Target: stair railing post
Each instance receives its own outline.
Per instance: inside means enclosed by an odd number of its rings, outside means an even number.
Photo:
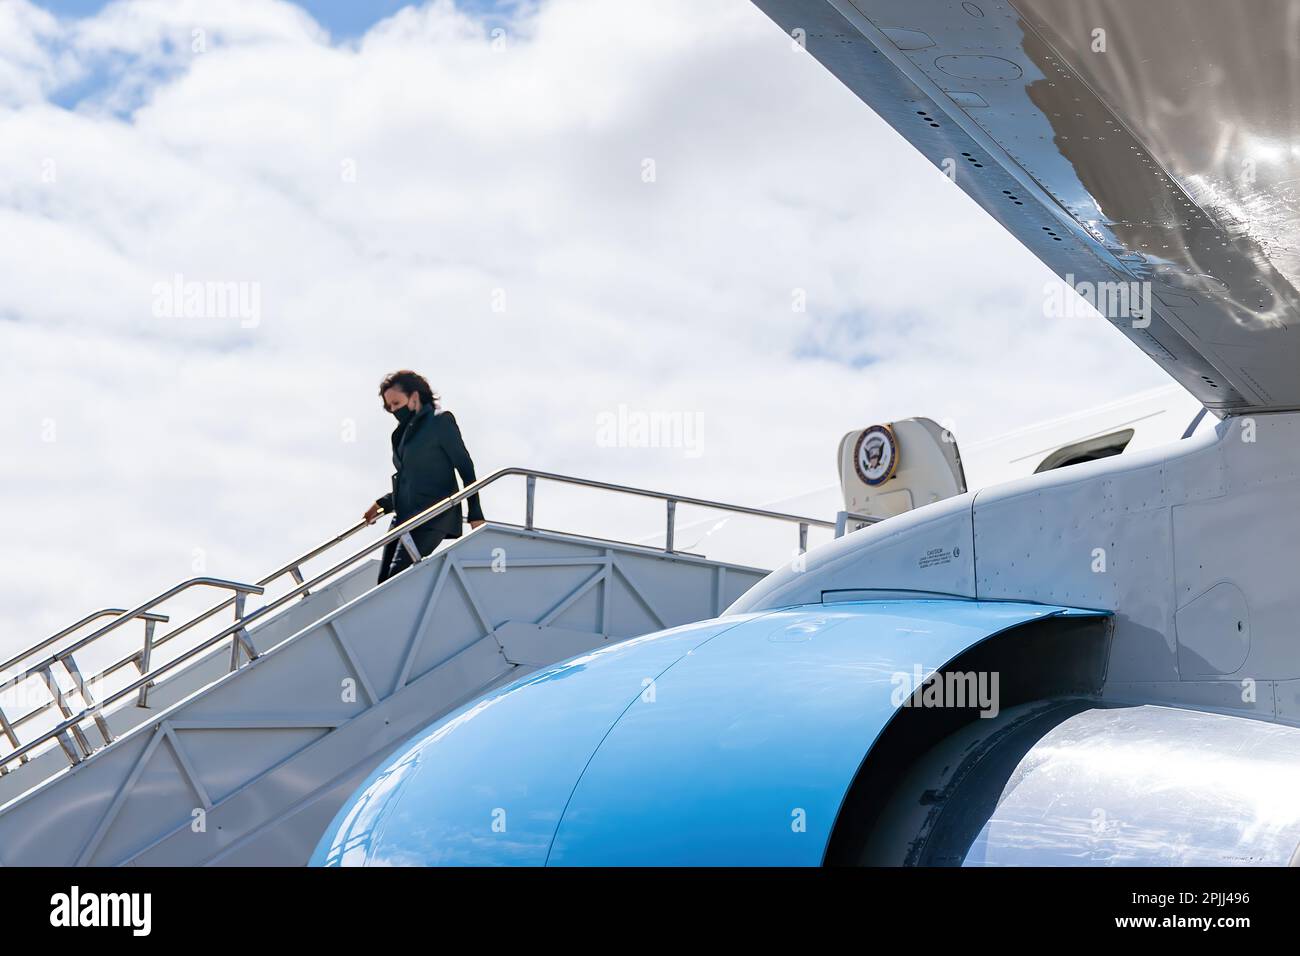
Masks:
[[[400,539],[400,543],[410,559],[412,565],[420,563],[423,557],[418,548],[411,533],[407,532],[402,535]]]
[[[146,619],[145,624],[145,636],[142,649],[137,661],[138,670],[142,676],[149,672],[151,665],[151,658],[153,646],[155,621]],[[147,701],[149,689],[153,686],[152,681],[141,688],[138,697],[137,706],[143,708],[149,707]]]
[[[73,679],[75,688],[85,705],[84,709],[89,711],[99,731],[105,745],[110,744],[115,739],[86,681],[72,654],[68,654],[63,660],[64,667],[70,674]]]
[[[2,710],[0,710],[0,735],[6,738],[14,749],[18,749],[21,745],[14,729],[12,725]],[[0,765],[0,776],[9,773],[8,764]],[[28,761],[28,757],[25,753],[20,760],[20,765]]]
[[[69,729],[58,735],[58,739],[65,753],[73,765],[80,763],[85,756],[89,756],[92,750],[81,728],[74,723]],[[42,668],[39,672],[58,709],[64,718],[72,718],[74,715],[61,688],[56,684],[51,665]]]
[[[528,475],[526,479],[526,502],[525,525],[526,530],[534,530],[536,484],[537,480],[535,475]]]
[[[246,628],[241,626],[233,635],[232,652],[230,670],[233,671],[239,668],[241,647],[246,651],[249,661],[255,660],[258,655]],[[237,590],[234,600],[235,618],[237,623],[243,621],[245,614],[246,592]]]

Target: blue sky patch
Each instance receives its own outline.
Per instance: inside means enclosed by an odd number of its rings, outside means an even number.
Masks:
[[[289,0],[305,10],[328,31],[334,40],[355,38],[365,33],[372,25],[405,7],[420,5],[409,0]],[[109,4],[110,0],[34,0],[35,5],[61,16],[84,17],[93,15]],[[459,9],[478,14],[490,19],[494,13],[510,12],[518,5],[514,0],[458,0],[456,5]]]
[[[111,54],[106,56],[86,58],[82,63],[85,73],[75,80],[51,91],[48,99],[55,105],[71,110],[86,104],[94,104],[121,118],[127,117],[148,100],[150,90],[185,68],[185,62],[168,57],[163,65],[143,65],[133,55]],[[405,8],[422,5],[411,0],[287,0],[303,9],[328,31],[333,42],[345,42],[362,36],[375,24]],[[457,9],[477,17],[489,26],[507,22],[527,0],[455,0]],[[109,5],[113,0],[33,0],[33,4],[61,17],[82,18],[93,16]],[[163,54],[170,53],[170,41],[164,40]]]

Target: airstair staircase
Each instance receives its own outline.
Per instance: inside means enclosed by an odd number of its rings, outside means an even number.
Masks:
[[[673,548],[677,505],[686,504],[795,525],[803,551],[810,527],[845,529],[846,515],[833,522],[511,467],[483,479],[308,578],[303,566],[326,558],[366,526],[360,523],[253,584],[203,577],[182,582],[136,608],[99,611],[0,665],[0,865],[302,865],[341,803],[380,761],[422,727],[477,695],[533,670],[615,641],[715,616],[767,572],[711,559]],[[533,520],[538,481],[664,501],[667,518],[662,547],[540,530]],[[377,552],[391,541],[417,554],[409,531],[494,483],[513,476],[526,479],[525,521],[519,525],[489,523],[416,562],[409,570],[376,587]],[[194,618],[167,631],[167,602],[205,587],[229,595]],[[289,591],[249,611],[248,604],[279,584]]]

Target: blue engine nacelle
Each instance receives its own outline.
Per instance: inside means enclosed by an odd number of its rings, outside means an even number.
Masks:
[[[338,813],[313,854],[312,865],[817,865],[826,862],[961,862],[972,845],[987,863],[989,814],[936,828],[934,812],[913,820],[898,803],[898,782],[922,773],[917,760],[968,728],[1044,723],[1034,702],[1046,697],[1097,692],[1104,666],[1109,621],[1104,613],[1024,603],[953,600],[889,600],[822,604],[726,617],[624,641],[536,672],[453,713],[429,728],[373,773]],[[878,823],[902,820],[911,832],[881,844]]]

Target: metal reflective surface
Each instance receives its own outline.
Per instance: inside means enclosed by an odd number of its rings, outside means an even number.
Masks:
[[[850,0],[753,0],[788,32],[802,31],[808,50],[1058,274],[1073,281],[1083,297],[1210,408],[1226,411],[1300,408],[1300,295],[1295,287],[1300,273],[1300,110],[1300,0],[1253,0],[1248,4],[1208,0]]]
[[[1256,720],[1173,708],[1148,705],[1084,711],[1060,723],[1026,753],[1007,783],[996,809],[967,853],[964,866],[1131,866],[1190,866],[1285,865],[1295,863],[1300,834],[1300,729]]]
[[[1300,274],[1300,189],[1300,117],[1295,99],[1300,73],[1300,4],[1290,0],[1262,0],[1245,5],[1214,0],[1069,0],[1015,0],[1027,32],[1024,47],[1045,77],[1029,93],[1052,125],[1058,149],[1073,165],[1091,201],[1089,221],[1165,272],[1164,284],[1217,294],[1217,303],[1230,308],[1243,331],[1274,328],[1296,309],[1295,283]],[[1126,129],[1153,155],[1116,163],[1114,138],[1091,138],[1092,126],[1109,121]],[[1050,82],[1063,75],[1062,59],[1073,67],[1075,83],[1087,85],[1110,115],[1083,115],[1070,81]]]
[[[863,758],[912,685],[985,638],[1027,621],[1064,613],[1091,613],[1034,604],[937,600],[844,603],[725,618],[628,641],[543,671],[450,715],[370,777],[336,817],[313,855],[313,865],[517,864],[522,865],[814,865],[820,864],[841,802]]]

